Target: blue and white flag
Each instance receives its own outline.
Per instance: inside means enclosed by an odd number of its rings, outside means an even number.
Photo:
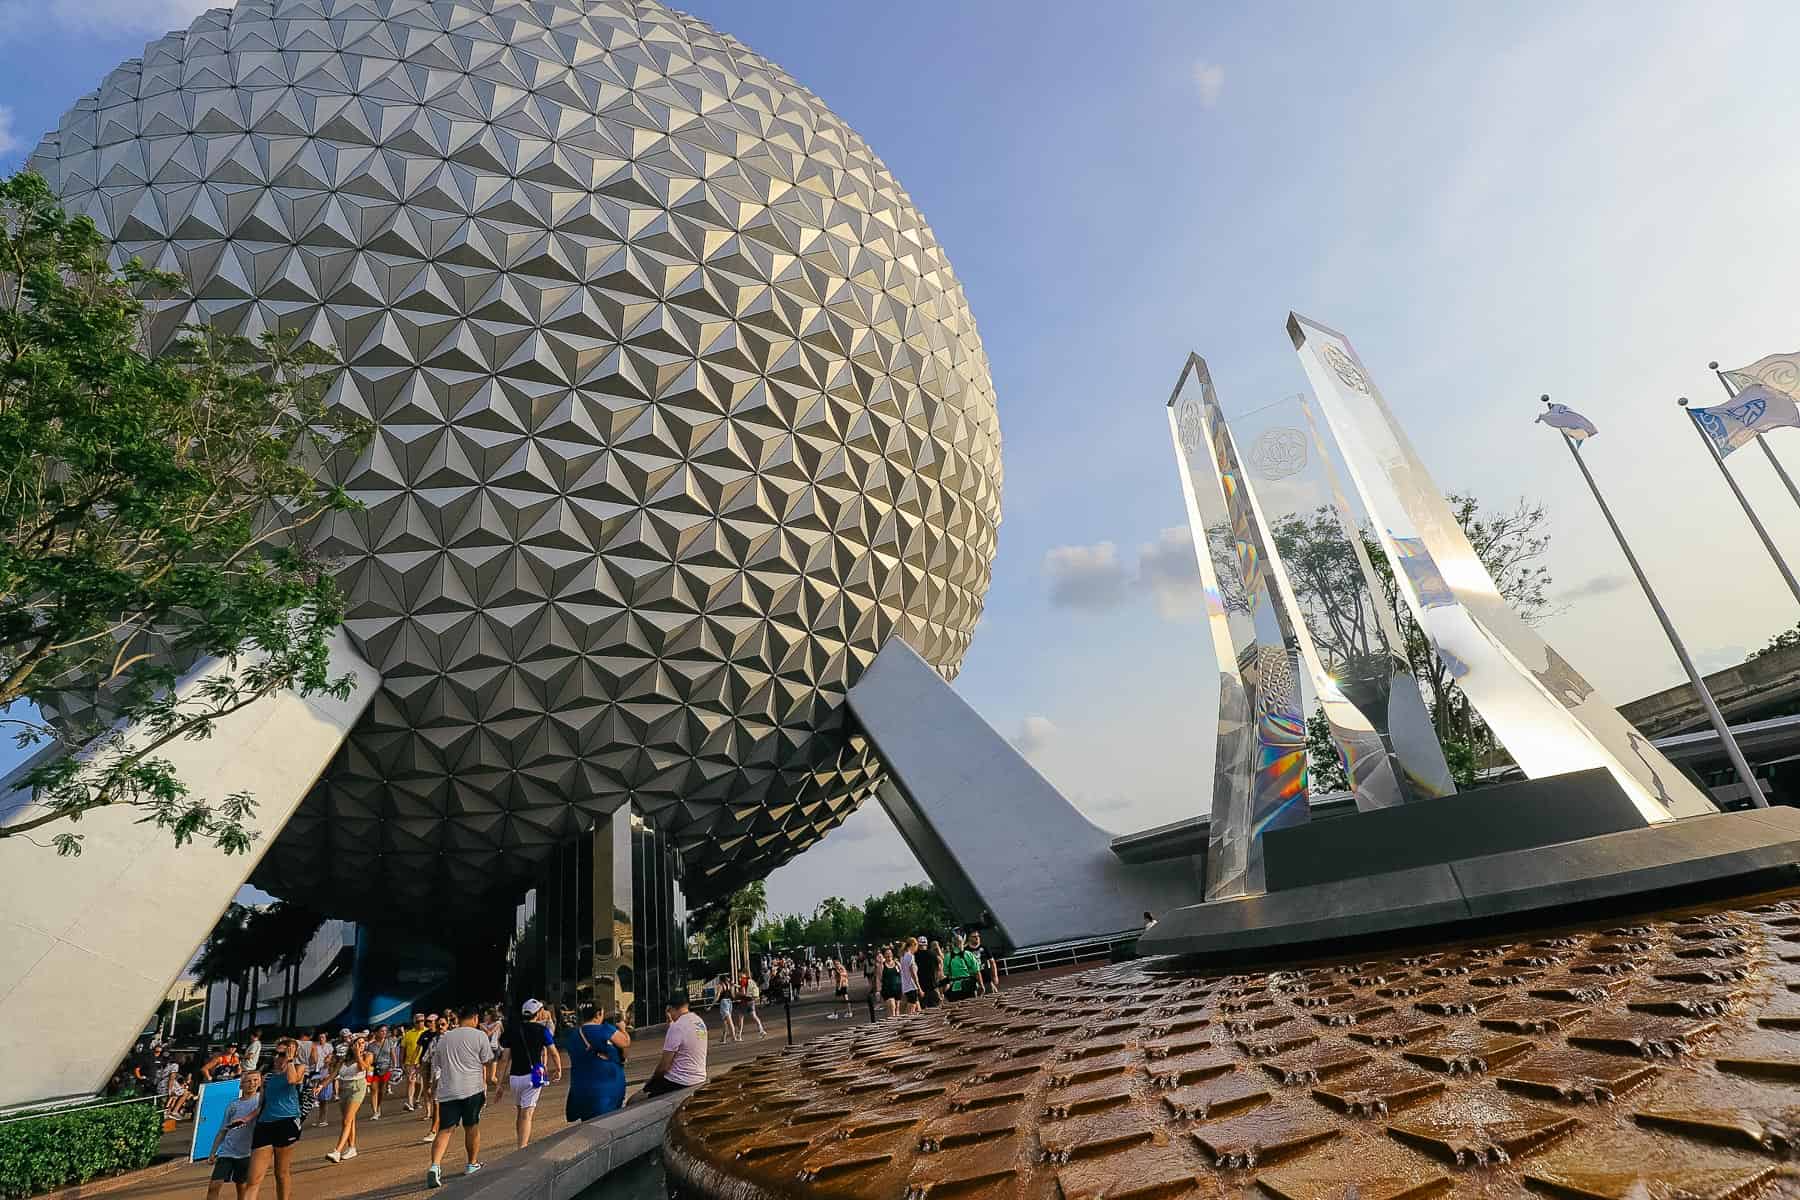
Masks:
[[[1549,403],[1546,410],[1537,417],[1536,422],[1544,423],[1557,429],[1576,442],[1584,441],[1588,437],[1596,435],[1598,430],[1589,419],[1568,407],[1557,403]]]
[[[1711,407],[1695,407],[1688,409],[1695,421],[1711,440],[1722,458],[1772,429],[1783,427],[1800,427],[1800,405],[1793,396],[1767,383],[1758,382],[1745,387],[1726,403]]]

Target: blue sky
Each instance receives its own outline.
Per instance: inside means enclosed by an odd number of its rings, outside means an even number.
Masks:
[[[992,592],[958,689],[1103,826],[1126,830],[1204,809],[1211,659],[1201,632],[1168,592],[1169,531],[1184,519],[1161,410],[1188,349],[1207,355],[1228,411],[1254,408],[1305,385],[1282,326],[1291,307],[1349,333],[1441,485],[1498,502],[1527,495],[1550,506],[1560,613],[1543,627],[1549,640],[1615,702],[1676,682],[1678,669],[1559,445],[1531,421],[1546,390],[1599,424],[1589,459],[1702,665],[1724,666],[1800,617],[1674,405],[1676,395],[1719,398],[1705,364],[1800,348],[1800,225],[1793,220],[1800,114],[1789,49],[1800,40],[1800,7],[1790,3],[1711,5],[1360,5],[707,3],[687,7],[783,65],[867,137],[927,215],[962,279],[992,362],[1005,444],[1005,514]],[[0,0],[0,166],[15,164],[63,109],[151,36],[205,6],[185,0]],[[770,881],[777,910],[807,908],[827,893],[857,897],[922,875],[874,805]],[[1794,561],[1800,563],[1800,517],[1758,455],[1746,451],[1734,468]],[[1800,433],[1780,433],[1771,444],[1800,473]]]

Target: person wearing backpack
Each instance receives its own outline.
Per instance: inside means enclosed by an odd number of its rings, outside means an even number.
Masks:
[[[959,1001],[971,998],[978,994],[980,986],[980,960],[970,951],[961,932],[953,935],[951,951],[945,961],[945,977],[944,998],[949,1001]]]

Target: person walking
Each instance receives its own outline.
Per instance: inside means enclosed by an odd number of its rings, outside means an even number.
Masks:
[[[689,1011],[689,998],[683,989],[671,994],[665,1009],[668,1025],[658,1065],[640,1092],[640,1097],[651,1098],[704,1083],[707,1076],[707,1026],[699,1016]]]
[[[901,1002],[900,1011],[909,1014],[921,1011],[919,1000],[920,986],[917,968],[916,953],[919,944],[916,938],[910,937],[905,940],[899,962],[901,985]]]
[[[931,940],[921,945],[916,955],[917,971],[920,988],[920,998],[923,1009],[936,1008],[940,1002],[938,986],[942,963],[942,950],[937,940]]]
[[[416,1099],[422,1088],[420,1061],[420,1041],[426,1030],[426,1015],[415,1011],[410,1026],[401,1037],[403,1074],[406,1086],[404,1106],[407,1111],[416,1111]]]
[[[434,1051],[438,1041],[449,1029],[448,1021],[444,1015],[437,1015],[432,1018],[432,1026],[428,1031],[428,1035],[421,1038],[423,1093],[426,1110],[422,1119],[429,1122],[430,1128],[423,1140],[427,1142],[435,1140],[439,1131],[439,1115],[436,1089],[437,1077]]]
[[[473,1006],[464,1008],[458,1026],[438,1036],[430,1051],[435,1072],[437,1118],[426,1182],[429,1188],[442,1187],[441,1164],[454,1128],[463,1126],[466,1159],[465,1176],[481,1171],[479,1119],[485,1098],[485,1066],[495,1056],[490,1038],[477,1027],[478,1012]]]
[[[242,1198],[247,1192],[255,1119],[263,1101],[260,1093],[262,1073],[250,1069],[242,1076],[239,1097],[229,1104],[208,1155],[213,1162],[207,1193],[207,1200],[220,1200],[225,1183],[233,1184],[236,1197]]]
[[[334,1085],[340,1108],[340,1136],[333,1151],[327,1153],[326,1158],[335,1163],[355,1158],[358,1153],[356,1142],[357,1118],[369,1090],[368,1079],[373,1070],[373,1060],[362,1037],[352,1037],[349,1043],[337,1046]]]
[[[832,966],[835,998],[842,1006],[842,1011],[830,1014],[830,1019],[853,1019],[854,1015],[850,1005],[849,988],[849,973],[847,965],[841,960],[834,960]]]
[[[736,1031],[733,1020],[734,1002],[734,979],[728,974],[720,976],[717,982],[716,1002],[715,1007],[721,1015],[726,1042],[741,1040],[741,1036]]]
[[[486,1084],[494,1099],[498,1100],[503,1083],[502,1040],[505,1024],[502,1018],[502,1006],[495,1006],[487,1009],[479,1028],[488,1035],[495,1051],[495,1060],[488,1065]]]
[[[516,1127],[518,1149],[523,1149],[529,1145],[535,1108],[547,1083],[561,1080],[563,1069],[562,1059],[556,1047],[552,1030],[538,1018],[544,1006],[534,998],[525,1000],[521,1008],[521,1019],[504,1021],[501,1037],[502,1048],[509,1057],[508,1082],[517,1108]],[[547,1056],[554,1065],[554,1074],[547,1078],[545,1060]]]
[[[580,1022],[569,1039],[568,1062],[571,1081],[564,1116],[571,1123],[588,1120],[623,1107],[625,1093],[624,1052],[631,1044],[630,1036],[621,1027],[622,1022],[611,1020],[593,1005],[583,1005],[580,1014]]]
[[[392,1079],[398,1043],[389,1036],[389,1027],[384,1024],[376,1027],[374,1039],[367,1045],[372,1064],[368,1079],[369,1103],[372,1110],[370,1119],[378,1122],[381,1118],[382,1101]]]
[[[758,1014],[758,1005],[761,998],[760,986],[752,976],[746,974],[741,977],[741,1000],[738,1029],[741,1039],[743,1031],[743,1016],[745,1012],[755,1024],[759,1032],[759,1038],[767,1038],[767,1032]]]
[[[890,947],[883,947],[880,958],[880,966],[881,994],[888,1016],[895,1017],[900,1013],[900,1002],[903,990],[899,965]]]
[[[305,1072],[307,1084],[319,1102],[316,1126],[323,1127],[328,1123],[326,1105],[334,1094],[334,1083],[332,1075],[332,1047],[325,1031],[319,1031],[313,1040],[297,1042],[296,1058]]]
[[[301,1090],[306,1084],[306,1074],[298,1059],[298,1043],[284,1038],[277,1043],[274,1059],[262,1082],[262,1101],[256,1115],[251,1141],[252,1147],[249,1175],[243,1192],[244,1200],[258,1200],[262,1182],[272,1169],[275,1176],[277,1200],[290,1200],[292,1159],[295,1147],[301,1136]]]
[[[981,992],[997,994],[1000,989],[998,960],[993,954],[983,947],[981,931],[975,930],[969,934],[969,948],[979,961],[980,965],[979,978]]]

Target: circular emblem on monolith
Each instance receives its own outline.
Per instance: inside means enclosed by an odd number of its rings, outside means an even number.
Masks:
[[[666,1167],[681,1194],[748,1200],[939,1200],[1090,1200],[1107,1196],[1316,1198],[1534,1195],[1771,1197],[1794,1148],[1795,1087],[1800,1074],[1800,963],[1800,905],[1782,898],[1382,953],[1376,957],[1210,973],[1157,960],[1112,966],[907,1017],[852,1027],[756,1060],[697,1090],[669,1124]]]
[[[1267,429],[1253,442],[1249,453],[1250,465],[1259,478],[1273,481],[1291,477],[1298,474],[1306,468],[1308,461],[1307,436],[1297,429],[1282,427]]]
[[[1191,455],[1197,452],[1202,444],[1202,415],[1200,403],[1190,398],[1182,401],[1177,408],[1177,424],[1179,440],[1184,453]]]
[[[1322,357],[1345,385],[1356,391],[1365,393],[1369,391],[1367,378],[1357,364],[1340,347],[1326,342],[1321,353]]]

